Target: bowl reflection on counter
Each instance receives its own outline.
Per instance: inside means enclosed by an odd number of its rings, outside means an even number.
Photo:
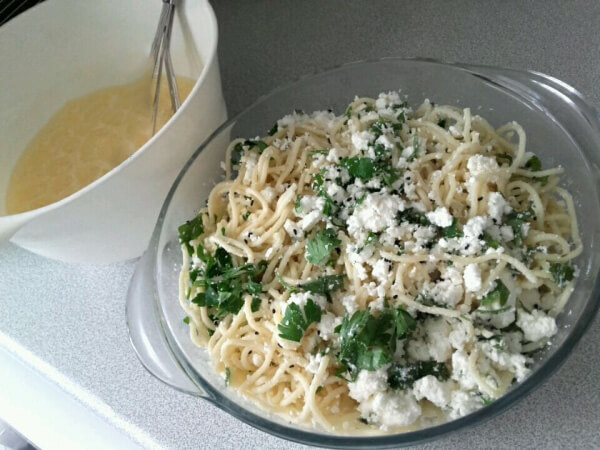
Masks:
[[[128,292],[127,319],[132,343],[142,363],[153,375],[179,390],[205,398],[227,412],[257,428],[281,437],[306,444],[340,448],[394,447],[416,444],[476,425],[504,411],[538,386],[561,365],[588,327],[598,309],[600,292],[600,224],[597,219],[600,213],[598,168],[600,164],[600,125],[596,111],[571,87],[553,78],[537,73],[496,68],[442,63],[429,60],[390,59],[353,63],[303,79],[270,93],[222,126],[201,146],[187,163],[169,193],[161,212],[148,250],[138,264]],[[213,186],[222,178],[221,164],[225,147],[231,138],[265,134],[274,121],[297,108],[309,111],[333,108],[338,115],[355,95],[373,96],[380,92],[401,89],[413,107],[427,97],[436,103],[471,107],[497,126],[516,119],[527,130],[528,146],[550,165],[564,166],[569,190],[573,195],[579,215],[581,236],[585,243],[583,253],[576,261],[581,273],[570,301],[557,320],[559,331],[548,348],[537,354],[531,376],[521,383],[513,385],[505,396],[466,417],[418,431],[395,435],[360,437],[330,434],[290,423],[261,409],[243,398],[234,390],[225,388],[223,380],[213,369],[206,351],[192,344],[178,299],[181,254],[176,228],[199,211]]]
[[[163,200],[179,170],[200,142],[227,117],[222,93],[217,56],[217,23],[212,9],[207,0],[183,1],[177,9],[171,47],[174,67],[179,75],[197,80],[192,92],[170,121],[133,155],[100,178],[70,196],[44,207],[18,214],[5,215],[5,200],[10,175],[21,153],[35,134],[66,101],[103,88],[132,82],[148,69],[148,55],[162,6],[161,2],[138,0],[108,0],[100,2],[83,2],[76,0],[56,0],[42,3],[13,19],[0,29],[0,50],[6,70],[0,71],[0,101],[3,105],[0,123],[3,145],[0,155],[0,215],[0,243],[9,239],[18,245],[41,255],[70,262],[106,263],[138,257],[146,247]]]

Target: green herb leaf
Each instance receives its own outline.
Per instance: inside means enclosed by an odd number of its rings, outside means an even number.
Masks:
[[[189,325],[190,321],[190,317],[188,316],[184,318],[183,321],[184,323]]]
[[[273,126],[268,132],[268,134],[269,136],[273,136],[278,130],[278,126],[277,121]]]
[[[407,222],[418,225],[423,226],[427,226],[431,225],[425,214],[413,208],[408,208],[398,214],[397,219],[399,223],[403,222]]]
[[[379,318],[370,315],[369,311],[357,311],[351,316],[345,315],[340,328],[340,351],[338,359],[350,376],[350,380],[355,380],[360,370],[376,370],[380,367],[392,361],[392,336],[390,332],[393,328],[389,315],[383,315]]]
[[[260,297],[255,297],[252,299],[251,306],[251,311],[253,312],[257,312],[260,308],[262,301]]]
[[[296,199],[294,209],[297,214],[301,214],[303,211],[303,209],[301,203],[301,196],[298,196]]]
[[[525,164],[525,168],[535,172],[540,171],[542,168],[542,163],[540,159],[536,156],[534,154]]]
[[[316,294],[327,295],[338,290],[343,287],[344,281],[344,275],[327,275],[318,278],[309,282],[301,284],[298,287],[305,291],[307,291]]]
[[[307,240],[306,249],[306,258],[309,263],[316,265],[324,265],[329,259],[332,251],[342,243],[337,237],[337,233],[332,229],[325,229],[325,230],[318,232],[314,238]]]
[[[320,322],[322,313],[321,309],[310,297],[304,307],[304,313],[296,303],[290,303],[287,307],[285,311],[284,317],[278,327],[281,338],[292,341],[300,342],[306,331],[311,324]]]
[[[513,231],[514,239],[514,243],[518,246],[523,244],[523,226],[526,222],[530,222],[533,218],[535,214],[532,209],[524,211],[513,211],[505,216],[505,223],[511,227]]]
[[[415,319],[406,311],[401,307],[399,307],[395,309],[394,308],[393,313],[394,322],[396,329],[396,335],[397,339],[402,339],[406,337],[410,332],[415,330],[417,324]]]
[[[526,162],[524,167],[529,170],[534,172],[541,171],[542,169],[542,163],[540,159],[538,157],[534,155]],[[546,184],[548,180],[548,176],[543,176],[545,177],[538,177],[537,179],[542,185]]]
[[[365,242],[365,246],[373,245],[377,244],[377,243],[379,239],[378,235],[373,232],[370,231]]]
[[[388,379],[388,383],[392,389],[403,390],[412,387],[415,381],[426,376],[431,375],[435,376],[438,380],[443,381],[447,380],[450,375],[449,371],[445,364],[434,361],[419,361],[417,362],[403,365],[395,362],[390,369]]]
[[[262,286],[259,280],[266,268],[266,261],[261,261],[256,264],[245,264],[241,266],[234,266],[232,257],[224,248],[218,248],[213,256],[204,251],[203,247],[199,246],[201,256],[206,265],[204,269],[195,269],[189,273],[193,282],[192,286],[204,290],[197,293],[190,301],[198,306],[209,308],[209,315],[217,321],[229,314],[237,314],[243,306],[245,294],[250,294],[256,297],[262,292]]]
[[[555,263],[550,265],[550,272],[555,282],[560,286],[562,286],[566,283],[574,279],[574,266],[569,263]]]
[[[488,247],[495,249],[498,249],[500,245],[499,242],[492,238],[492,237],[489,233],[485,232],[483,234],[483,239]]]
[[[419,139],[417,135],[416,134],[413,138],[413,142],[412,147],[413,145],[413,151],[409,157],[407,159],[408,163],[414,160],[418,157],[420,152]]]
[[[228,386],[230,385],[231,377],[231,372],[229,367],[226,367],[225,370],[225,385]]]
[[[242,217],[244,221],[248,221],[247,220],[249,217],[251,213],[250,211],[246,211],[243,215]]]
[[[505,306],[509,296],[509,290],[499,278],[494,282],[496,283],[495,288],[491,291],[484,297],[480,300],[480,306],[488,306],[492,305],[498,301],[499,306],[501,307]]]
[[[189,255],[193,255],[193,247],[189,242],[199,237],[204,231],[204,229],[201,214],[198,214],[195,218],[189,221],[178,227],[178,232],[180,243],[186,246]]]
[[[484,406],[487,406],[494,402],[495,399],[494,399],[490,397],[489,398],[482,395],[480,398],[481,398],[481,401]]]
[[[446,238],[456,238],[462,236],[462,233],[459,228],[459,224],[457,219],[453,218],[452,224],[448,227],[442,228],[442,235]]]
[[[289,292],[291,293],[295,293],[299,292],[299,289],[295,287],[284,281],[280,274],[277,271],[276,276],[276,278],[279,283]]]
[[[405,337],[416,328],[416,322],[403,308],[383,312],[377,316],[370,315],[369,311],[357,311],[352,316],[346,315],[339,328],[340,340],[340,352],[337,358],[343,367],[339,374],[347,372],[351,380],[355,380],[360,370],[367,370],[372,371],[392,362],[397,339],[401,339]]]
[[[355,178],[358,178],[364,181],[369,180],[374,176],[375,172],[375,166],[374,161],[370,158],[353,157],[351,158],[343,158],[341,161],[341,165],[346,168],[351,176]]]

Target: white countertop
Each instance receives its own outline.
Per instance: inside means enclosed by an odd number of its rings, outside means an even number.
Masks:
[[[10,245],[0,249],[0,415],[35,444],[45,448],[122,448],[147,447],[184,448],[301,448],[245,425],[202,400],[174,391],[151,376],[139,363],[129,343],[125,319],[125,292],[135,264],[131,261],[109,266],[71,265],[45,259]],[[220,59],[225,97],[233,114],[281,83],[348,61],[386,56],[418,56],[539,70],[553,75],[575,86],[592,101],[600,105],[600,2],[592,0],[571,4],[539,1],[517,2],[433,1],[424,6],[420,2],[362,1],[352,2],[307,0],[270,2],[221,0],[214,3],[220,27]],[[600,321],[598,317],[564,366],[550,380],[519,404],[485,424],[422,448],[596,448],[600,440],[600,351]]]

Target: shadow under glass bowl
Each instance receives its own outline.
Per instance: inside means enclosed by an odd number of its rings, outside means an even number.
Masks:
[[[497,68],[444,63],[430,60],[389,58],[348,64],[323,73],[306,77],[270,93],[224,124],[198,149],[181,171],[164,204],[148,250],[138,264],[128,292],[127,319],[133,346],[143,364],[153,375],[179,390],[202,397],[234,416],[259,429],[300,443],[339,448],[384,447],[413,445],[476,425],[498,414],[516,403],[544,381],[562,364],[588,327],[598,310],[600,293],[600,220],[600,124],[597,110],[590,106],[575,89],[554,78],[538,73]],[[575,290],[563,313],[557,319],[559,329],[550,346],[536,356],[531,375],[490,405],[455,421],[408,433],[365,437],[333,434],[293,424],[261,409],[224,385],[223,378],[214,372],[207,354],[191,342],[178,299],[178,278],[181,265],[181,254],[176,227],[197,214],[215,183],[222,179],[221,163],[228,143],[232,138],[264,135],[277,119],[297,108],[309,111],[331,108],[339,115],[355,95],[376,96],[379,92],[399,89],[407,95],[410,106],[418,106],[426,97],[437,103],[471,108],[473,113],[481,115],[497,127],[513,119],[523,126],[527,134],[527,148],[539,155],[547,167],[561,165],[566,169],[561,181],[574,197],[584,248],[576,262],[580,270]]]

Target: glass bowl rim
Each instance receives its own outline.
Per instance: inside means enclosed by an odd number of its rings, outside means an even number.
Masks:
[[[224,395],[193,368],[171,337],[161,309],[157,285],[158,244],[166,215],[172,199],[189,168],[208,145],[219,135],[249,111],[278,94],[304,82],[360,65],[376,64],[381,62],[414,63],[425,63],[442,67],[462,70],[474,76],[482,76],[476,71],[500,71],[537,77],[548,83],[554,83],[579,100],[578,109],[585,108],[586,119],[595,123],[596,127],[600,127],[597,111],[578,90],[561,80],[537,71],[514,69],[495,66],[451,62],[430,58],[419,58],[386,57],[361,60],[337,65],[328,69],[304,75],[280,86],[259,97],[211,133],[190,157],[177,176],[164,201],[148,247],[148,256],[152,257],[151,266],[155,306],[158,310],[160,330],[177,362],[185,373],[206,395],[199,395],[225,412],[253,427],[281,438],[308,445],[339,448],[385,448],[420,444],[437,439],[470,426],[480,425],[505,411],[539,387],[562,366],[591,324],[600,308],[600,272],[596,274],[596,280],[579,319],[556,352],[544,361],[536,372],[497,400],[464,417],[430,427],[410,432],[385,435],[360,436],[329,434],[325,432],[311,431],[277,423],[250,411]],[[512,88],[503,84],[502,88],[515,92]]]

